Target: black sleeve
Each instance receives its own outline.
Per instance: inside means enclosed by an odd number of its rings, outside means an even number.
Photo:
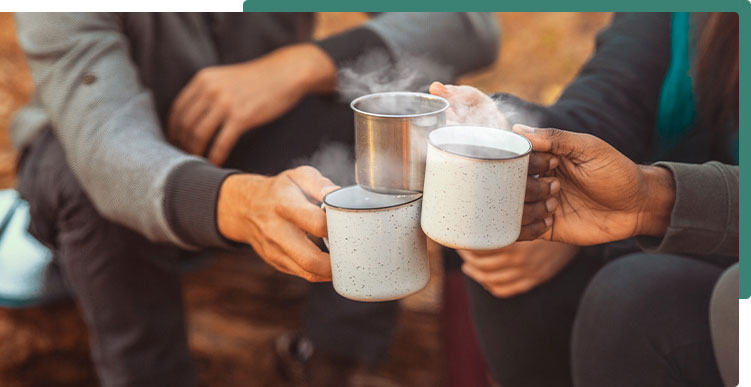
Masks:
[[[596,50],[593,56],[583,67],[573,82],[569,84],[556,103],[548,107],[539,106],[508,95],[497,95],[501,108],[525,113],[508,116],[511,123],[527,123],[541,127],[553,127],[572,131],[589,133],[601,138],[637,162],[647,160],[652,153],[656,138],[656,124],[658,104],[661,87],[670,62],[670,13],[620,13],[615,15],[609,27],[599,34],[596,41]]]
[[[374,31],[365,27],[361,26],[352,29],[315,42],[319,47],[331,57],[337,68],[340,68],[346,63],[353,61],[361,56],[374,50],[380,50],[389,55],[391,60],[393,60],[393,54],[388,48],[386,44],[380,36]]]

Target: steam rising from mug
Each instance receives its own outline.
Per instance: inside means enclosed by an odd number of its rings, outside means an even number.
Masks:
[[[309,165],[317,169],[323,175],[339,186],[347,186],[355,184],[355,177],[354,173],[355,165],[353,150],[351,145],[338,142],[323,143],[310,157],[296,159],[289,167],[295,167],[301,165]]]
[[[426,92],[433,81],[448,81],[447,76],[454,73],[449,66],[439,64],[437,60],[433,60],[428,56],[416,56],[400,53],[396,62],[392,58],[385,50],[373,50],[361,56],[352,62],[343,66],[339,71],[337,91],[345,103],[364,95],[389,91],[419,91]]]

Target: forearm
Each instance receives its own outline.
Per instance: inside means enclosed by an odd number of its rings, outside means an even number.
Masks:
[[[298,45],[280,48],[277,53],[281,55],[287,55],[298,63],[298,72],[289,75],[296,78],[295,83],[299,84],[306,94],[310,93],[319,94],[327,94],[333,92],[336,87],[336,82],[337,68],[332,58],[318,45],[309,43],[304,43]]]
[[[394,13],[381,14],[370,21],[367,26],[375,31],[385,42],[398,61],[403,59],[407,64],[421,65],[420,70],[429,81],[449,82],[459,75],[490,65],[496,58],[499,52],[500,30],[496,14],[490,13],[467,12],[415,13]]]
[[[499,43],[499,28],[496,16],[491,13],[384,13],[376,16],[364,25],[321,40],[316,43],[331,59],[338,70],[356,67],[378,70],[361,61],[366,60],[372,62],[377,61],[385,66],[396,63],[398,67],[418,71],[420,79],[424,79],[423,87],[433,80],[450,81],[459,75],[493,63],[498,53]],[[365,74],[349,74],[360,77]]]

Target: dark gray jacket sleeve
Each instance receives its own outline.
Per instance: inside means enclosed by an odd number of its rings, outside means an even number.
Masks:
[[[703,164],[689,164],[669,162],[661,162],[654,164],[668,169],[672,172],[675,182],[676,194],[669,227],[662,238],[642,237],[637,238],[643,249],[651,252],[708,255],[738,256],[739,244],[739,167],[728,165],[713,161]]]
[[[44,112],[64,150],[68,164],[94,205],[103,217],[137,231],[153,241],[173,243],[186,248],[224,245],[225,241],[216,229],[216,200],[222,180],[232,172],[215,168],[203,159],[187,155],[167,143],[156,115],[152,95],[141,83],[135,66],[130,58],[128,41],[121,29],[121,20],[114,14],[33,13],[16,15],[19,40],[28,60],[35,86],[34,99]]]

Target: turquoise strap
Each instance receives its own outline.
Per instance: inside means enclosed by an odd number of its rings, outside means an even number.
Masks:
[[[676,145],[685,132],[693,125],[696,113],[692,79],[690,70],[691,64],[690,31],[690,13],[684,12],[672,13],[671,28],[671,61],[662,86],[659,100],[657,122],[659,153],[662,155]]]

